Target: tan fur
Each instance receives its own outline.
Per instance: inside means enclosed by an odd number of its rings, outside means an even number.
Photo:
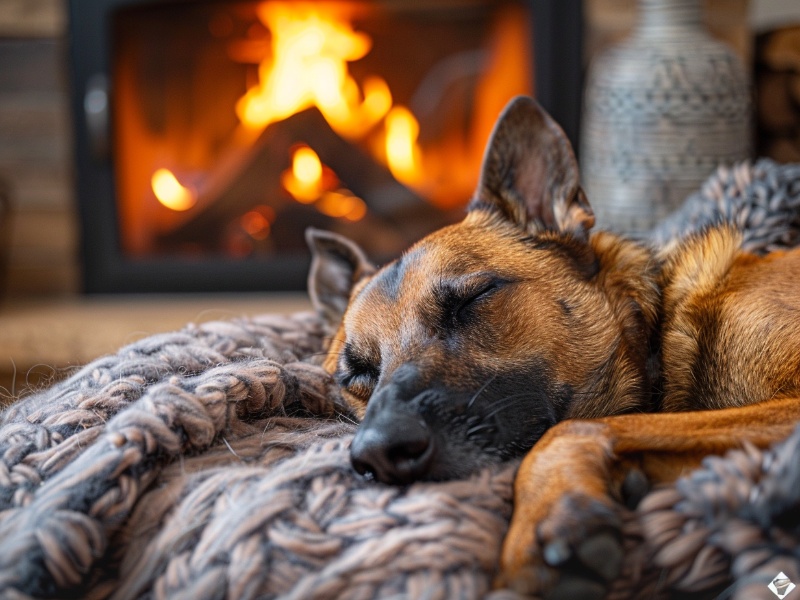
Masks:
[[[800,279],[800,251],[774,253],[761,258],[740,251],[741,234],[730,228],[718,228],[691,239],[667,258],[663,271],[664,307],[662,358],[665,375],[664,409],[670,411],[741,406],[768,399],[800,394]]]
[[[334,257],[350,256],[354,263],[326,281],[347,281],[360,272],[325,365],[332,372],[347,373],[343,350],[348,346],[375,375],[346,385],[343,392],[359,416],[369,418],[373,392],[402,413],[408,401],[393,376],[413,363],[416,389],[441,386],[463,389],[477,370],[499,376],[518,371],[531,377],[520,389],[538,382],[549,392],[534,397],[543,406],[555,395],[559,421],[543,434],[521,464],[516,483],[514,516],[504,547],[498,582],[531,594],[543,594],[558,585],[559,571],[544,560],[543,548],[554,540],[574,551],[591,535],[615,526],[612,518],[625,474],[636,468],[652,482],[670,481],[695,466],[709,453],[720,453],[747,440],[762,447],[786,435],[800,418],[800,250],[757,257],[741,251],[741,233],[729,226],[714,227],[656,252],[610,232],[588,233],[595,219],[578,182],[577,165],[563,132],[531,99],[514,99],[500,119],[488,148],[478,190],[465,220],[421,239],[398,260],[374,274],[351,244],[345,241]],[[479,306],[468,328],[429,318],[438,310],[436,295],[441,283],[487,274],[505,282]],[[448,333],[458,337],[458,345],[448,345]],[[509,418],[523,421],[528,415],[520,413]],[[536,405],[522,407],[536,414]]]
[[[655,325],[659,295],[656,283],[657,272],[651,255],[641,246],[602,233],[592,238],[600,259],[600,273],[596,282],[583,281],[564,265],[564,257],[541,251],[533,262],[529,253],[506,242],[519,236],[518,230],[492,213],[474,210],[462,223],[441,229],[408,250],[406,255],[416,257],[415,268],[409,272],[400,291],[401,301],[385,296],[381,288],[370,289],[370,279],[363,280],[355,291],[326,365],[333,372],[342,340],[381,339],[384,346],[381,350],[384,376],[388,378],[409,353],[415,353],[414,340],[426,338],[425,332],[413,331],[408,324],[419,321],[410,312],[423,310],[429,301],[430,287],[443,272],[451,275],[480,269],[514,276],[520,280],[512,292],[482,315],[489,328],[498,333],[504,344],[490,349],[470,348],[472,360],[493,367],[513,368],[515,364],[523,365],[533,353],[554,365],[557,379],[575,386],[575,392],[588,400],[573,407],[568,416],[586,418],[624,412],[643,403],[646,353],[639,348]],[[462,361],[454,363],[432,346],[420,360],[448,364],[441,374],[444,378],[463,378]],[[367,403],[344,390],[358,414],[363,415]],[[567,320],[556,302],[563,297],[572,304],[572,313]],[[583,343],[572,345],[562,343],[577,336]],[[603,365],[610,360],[609,349],[614,348],[613,365]],[[590,371],[602,370],[601,377],[591,378]]]
[[[667,250],[659,256],[662,323],[661,357],[664,387],[663,413],[602,418],[591,422],[565,421],[550,429],[521,464],[516,487],[515,514],[505,543],[498,586],[509,586],[525,593],[539,594],[556,586],[558,579],[541,554],[543,547],[559,538],[571,538],[574,531],[587,529],[586,521],[603,505],[611,515],[619,498],[623,478],[633,467],[646,475],[650,483],[669,482],[697,467],[706,455],[721,454],[746,442],[763,448],[791,433],[800,415],[800,249],[759,257],[740,251],[741,234],[730,226],[711,229]],[[598,253],[609,256],[619,250],[612,237],[603,248],[595,242]],[[565,509],[563,498],[579,498],[586,512]],[[623,280],[636,287],[650,282]],[[595,527],[609,526],[601,521]]]

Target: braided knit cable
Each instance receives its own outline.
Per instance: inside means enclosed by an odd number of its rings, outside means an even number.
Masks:
[[[800,163],[780,164],[770,159],[763,158],[754,163],[745,162],[729,167],[723,166],[710,176],[699,191],[689,196],[681,207],[660,223],[650,232],[649,241],[658,246],[663,246],[674,240],[715,224],[728,223],[736,225],[744,234],[743,248],[758,254],[765,254],[774,250],[792,248],[800,244]]]
[[[4,413],[0,430],[0,596],[18,598],[343,598],[387,597],[480,598],[488,591],[502,539],[510,517],[513,464],[484,471],[465,481],[422,483],[403,488],[364,482],[349,467],[348,447],[355,427],[328,374],[318,365],[325,331],[315,315],[300,314],[188,326],[184,331],[147,338],[91,363],[63,383],[19,401]]]

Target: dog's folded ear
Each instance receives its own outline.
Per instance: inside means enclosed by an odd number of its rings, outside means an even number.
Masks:
[[[309,228],[306,232],[306,240],[312,252],[312,261],[308,277],[308,290],[314,308],[321,313],[329,326],[336,327],[341,321],[348,303],[352,289],[359,280],[374,273],[375,269],[358,245],[343,236],[330,232]]]
[[[478,187],[470,209],[498,209],[505,217],[534,234],[546,230],[570,233],[580,239],[585,239],[595,220],[593,212],[580,185],[578,167],[571,145],[561,128],[533,98],[522,96],[512,99],[499,118],[487,146]]]

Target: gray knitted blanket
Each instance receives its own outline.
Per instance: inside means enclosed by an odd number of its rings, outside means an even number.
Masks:
[[[483,471],[466,480],[395,487],[364,482],[350,469],[347,450],[355,425],[330,378],[319,366],[326,331],[315,314],[302,313],[190,325],[178,332],[149,337],[91,363],[60,383],[19,400],[0,417],[0,598],[185,598],[194,600],[224,598],[472,598],[511,599],[517,596],[509,590],[489,591],[500,547],[510,516],[514,464]],[[800,431],[771,451],[746,450],[708,461],[705,468],[677,485],[652,492],[635,511],[625,511],[625,571],[611,590],[611,598],[656,597],[689,591],[715,593],[725,589],[736,598],[772,597],[766,585],[780,570],[800,584]],[[735,187],[740,202],[749,201],[769,176],[787,199],[781,206],[800,203],[798,167],[773,166]],[[703,226],[706,216],[684,220],[683,231]],[[777,244],[762,228],[756,237]],[[714,175],[722,182],[731,172]]]
[[[476,598],[486,594],[509,516],[513,465],[480,473],[465,481],[418,484],[403,488],[366,484],[350,469],[347,449],[355,427],[330,378],[318,365],[323,339],[322,325],[316,315],[304,313],[286,317],[268,316],[187,326],[183,331],[147,338],[91,363],[57,386],[20,400],[2,415],[0,444],[0,597],[165,598],[383,598],[387,597]]]
[[[780,164],[770,159],[763,158],[754,163],[744,162],[730,167],[722,166],[711,176],[697,192],[689,196],[681,207],[655,227],[647,240],[657,246],[662,246],[691,232],[707,226],[722,223],[733,223],[743,231],[743,246],[746,250],[759,254],[795,247],[800,241],[800,164]]]

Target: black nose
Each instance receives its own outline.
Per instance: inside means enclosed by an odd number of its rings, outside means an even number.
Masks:
[[[380,417],[362,425],[352,442],[351,451],[351,461],[354,468],[358,473],[385,483],[403,484],[424,478],[429,471],[434,455],[434,443],[427,425],[420,417],[412,414],[397,414],[383,413]]]

